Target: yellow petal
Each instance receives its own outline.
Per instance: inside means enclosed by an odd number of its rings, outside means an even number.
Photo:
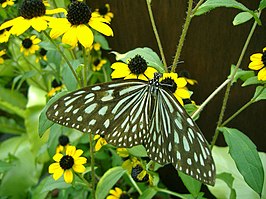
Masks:
[[[73,157],[75,153],[76,149],[76,147],[74,146],[67,146],[66,151],[66,155],[72,156]]]
[[[72,167],[75,172],[79,173],[83,173],[86,169],[83,165],[78,165],[74,164],[73,167]]]
[[[138,76],[136,74],[130,73],[132,74],[127,75],[124,79],[138,79]]]
[[[248,67],[253,70],[261,70],[259,69],[263,68],[264,65],[262,61],[252,61],[254,62],[250,62]]]
[[[71,183],[73,180],[73,174],[71,170],[65,170],[64,175],[64,179],[66,183]]]
[[[75,47],[76,46],[78,41],[77,34],[77,28],[76,26],[72,26],[63,36],[62,38],[62,42],[68,44],[73,47]]]
[[[94,19],[89,21],[89,25],[94,29],[103,34],[107,36],[113,36],[113,32],[109,25],[106,25],[108,24],[101,22],[103,21],[98,19],[100,18],[94,18]]]
[[[63,154],[59,153],[58,153],[54,155],[53,158],[56,162],[59,162],[63,156]]]
[[[66,16],[67,12],[64,8],[55,8],[57,9],[47,10],[46,9],[46,14],[50,15],[59,13],[63,12]]]
[[[35,17],[31,19],[31,24],[34,29],[39,32],[43,30],[46,30],[48,25],[47,26],[47,21],[43,20],[45,19],[41,17]]]
[[[73,156],[74,159],[77,158],[83,154],[83,150],[79,149],[77,150],[76,150],[74,155]]]
[[[71,24],[67,21],[68,20],[64,18],[62,19],[55,19],[50,21],[49,23],[49,27],[53,29],[50,32],[50,37],[52,38],[56,38],[68,31],[71,27]]]
[[[21,24],[21,21],[26,20],[24,18],[20,16],[20,17],[15,18],[5,22],[0,26],[0,30],[7,28],[14,25],[15,24]]]
[[[182,99],[186,99],[190,98],[190,94],[186,88],[180,88],[176,90],[175,94],[182,98]]]
[[[150,79],[152,79],[154,77],[154,73],[158,72],[155,68],[151,67],[147,67],[146,71],[143,73]]]
[[[112,64],[111,67],[112,69],[117,70],[115,69],[124,70],[129,70],[128,65],[122,62],[116,62]]]
[[[176,83],[178,88],[181,88],[186,86],[187,82],[185,78],[181,77],[182,78],[178,78],[175,80],[175,84]]]
[[[118,199],[116,196],[110,195],[105,198],[107,199]]]
[[[174,94],[174,95],[178,101],[183,107],[184,105],[184,101],[183,103],[182,97],[181,99],[178,95]]]
[[[124,65],[120,65],[121,67],[114,70],[111,75],[112,78],[122,78],[127,76],[131,73],[127,65],[126,64]]]
[[[49,166],[48,171],[50,173],[54,173],[60,169],[63,169],[61,168],[59,163],[53,163]]]
[[[29,29],[31,25],[31,21],[26,19],[20,21],[17,21],[16,25],[15,23],[10,30],[10,33],[18,36],[22,34],[27,30]]]
[[[261,61],[262,59],[262,53],[256,53],[252,55],[251,54],[250,59],[252,61]]]
[[[85,164],[87,161],[88,160],[84,157],[80,157],[76,159],[74,159],[74,163],[78,165],[79,164]]]
[[[94,11],[91,15],[90,21],[94,21],[95,20],[101,22],[103,22],[109,24],[110,22],[99,14],[100,13],[95,12]]]
[[[266,68],[265,67],[259,71],[258,76],[258,80],[260,80],[265,81],[266,79]]]
[[[141,80],[142,80],[146,81],[150,79],[151,78],[147,78],[145,75],[141,74],[137,77],[137,78]],[[125,79],[126,79],[126,78],[125,77]],[[130,79],[130,78],[129,77],[129,79]]]
[[[107,144],[106,140],[103,138],[99,138],[96,143],[95,146],[95,151],[99,151],[102,147],[103,146]]]
[[[62,168],[61,170],[59,170],[53,174],[54,181],[55,180],[57,180],[63,175],[64,171]]]
[[[77,37],[80,43],[86,48],[88,48],[92,45],[94,38],[92,31],[85,25],[78,25],[77,28]]]

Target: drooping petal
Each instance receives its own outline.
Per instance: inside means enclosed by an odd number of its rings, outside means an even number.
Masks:
[[[143,73],[150,79],[152,79],[154,77],[154,73],[158,72],[155,68],[151,67],[147,67],[146,71]]]
[[[73,157],[75,153],[76,149],[76,147],[74,146],[68,146],[66,149],[66,155],[72,156]]]
[[[92,45],[94,38],[93,34],[89,27],[88,27],[85,25],[78,25],[77,28],[77,37],[79,41],[85,48],[89,48]]]
[[[264,65],[262,61],[252,61],[254,62],[250,62],[248,67],[253,70],[261,70],[259,69],[263,68]]]
[[[107,144],[107,141],[103,138],[98,138],[100,139],[96,142],[95,147],[95,151],[99,151],[102,147],[103,146]]]
[[[85,166],[81,165],[78,165],[74,164],[73,167],[72,167],[74,171],[78,173],[82,173],[86,170]]]
[[[94,19],[89,21],[89,25],[94,29],[103,34],[107,36],[113,36],[113,32],[109,25],[108,25],[104,23],[100,20],[98,19],[100,18],[94,18]]]
[[[124,79],[138,79],[138,76],[136,74],[130,73],[132,74],[127,75]]]
[[[47,22],[44,18],[40,17],[35,17],[31,19],[31,25],[35,30],[39,32],[43,30],[46,30],[48,26]]]
[[[190,98],[190,94],[188,90],[185,88],[181,88],[177,89],[175,93],[177,94],[175,95],[177,95],[183,99],[189,99]]]
[[[54,155],[53,158],[56,162],[59,162],[63,156],[63,154],[59,153],[58,153]]]
[[[27,30],[30,28],[31,24],[30,20],[25,19],[23,20],[17,21],[16,24],[14,24],[10,30],[10,33],[18,36],[22,34]]]
[[[64,175],[64,179],[66,183],[71,183],[73,180],[73,174],[71,170],[65,170]]]
[[[180,97],[174,93],[174,95],[181,105],[184,106],[184,103],[181,97]]]
[[[105,23],[110,24],[110,22],[99,14],[100,13],[94,12],[91,14],[91,18],[90,21],[96,20],[100,22],[104,22]]]
[[[77,34],[77,30],[76,26],[72,26],[63,36],[62,38],[62,42],[68,44],[73,47],[75,47],[76,46],[78,41]]]
[[[141,80],[148,81],[148,79],[150,79],[149,77],[147,80],[147,77],[145,75],[141,74],[136,77]]]
[[[21,24],[21,21],[26,20],[21,16],[16,18],[15,18],[5,22],[0,26],[0,30],[7,28],[16,24]]]
[[[59,19],[54,19],[49,22],[49,27],[52,28],[50,32],[50,37],[52,38],[56,38],[68,31],[71,27],[71,24],[66,20],[68,19],[62,18],[61,19],[57,18]]]
[[[84,157],[79,157],[76,159],[74,159],[74,164],[79,165],[85,164],[87,161],[88,160]]]
[[[118,64],[114,63],[111,67],[113,68],[117,68],[112,72],[111,77],[114,78],[122,78],[128,76],[131,72],[127,65],[123,63],[119,62],[116,62],[121,64]],[[117,65],[114,65],[115,64]]]
[[[261,69],[258,73],[258,80],[260,80],[265,81],[266,79],[266,68],[265,67]]]

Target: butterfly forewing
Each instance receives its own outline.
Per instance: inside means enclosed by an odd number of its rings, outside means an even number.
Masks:
[[[112,144],[118,147],[130,147],[142,144],[143,140],[143,132],[145,132],[148,125],[148,121],[147,114],[149,106],[146,105],[150,103],[149,94],[146,90],[147,90],[146,82],[131,80],[133,81],[117,81],[111,84],[105,83],[81,89],[70,93],[60,98],[48,108],[46,115],[51,120],[62,125],[79,130],[83,132],[90,132],[104,136],[108,143]],[[140,109],[145,111],[139,111]]]
[[[174,165],[176,169],[181,171],[193,177],[202,182],[213,185],[215,178],[215,167],[211,156],[211,152],[207,145],[207,142],[194,121],[191,119],[183,108],[172,94],[162,89],[159,89],[157,98],[157,102],[155,105],[154,114],[152,115],[150,128],[148,138],[144,145],[147,149],[147,153],[151,159],[162,164],[165,164],[170,162]]]

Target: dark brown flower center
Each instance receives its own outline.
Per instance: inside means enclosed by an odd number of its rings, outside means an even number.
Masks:
[[[146,70],[148,66],[147,67],[147,63],[140,55],[136,55],[135,57],[130,60],[128,66],[131,72],[132,73],[138,75],[143,74]]]
[[[123,193],[120,195],[120,199],[130,199],[129,195],[127,193]]]
[[[73,25],[87,24],[89,21],[91,17],[91,11],[89,7],[85,3],[77,1],[76,1],[72,3],[68,6],[68,11],[67,18],[69,22]]]
[[[107,6],[105,5],[101,7],[100,6],[99,11],[100,15],[104,16],[105,15],[109,12],[107,11],[109,11]]]
[[[57,81],[55,78],[52,82],[52,87],[54,88],[58,87],[62,85],[62,83]]]
[[[65,170],[72,168],[72,167],[74,164],[74,160],[72,156],[66,155],[62,157],[59,163],[61,168]]]
[[[27,38],[22,41],[22,45],[25,49],[29,49],[33,44],[32,40],[29,38]]]
[[[44,2],[43,4],[42,0],[24,0],[20,8],[20,15],[26,19],[31,19],[35,17],[39,17],[45,15],[46,8],[45,7]]]
[[[164,79],[159,83],[163,86],[161,87],[165,87],[163,88],[168,89],[173,93],[175,92],[178,86],[177,85],[174,80],[168,77]]]
[[[41,56],[45,56],[47,52],[47,50],[43,48],[41,48],[39,53],[40,53]]]
[[[98,66],[100,63],[100,59],[97,59],[93,62],[94,66]]]
[[[266,65],[266,49],[263,53],[262,57],[262,61],[265,67]]]
[[[69,140],[68,136],[62,135],[58,138],[58,140],[60,145],[65,146],[69,143]]]
[[[131,175],[133,179],[137,182],[144,182],[148,181],[149,177],[147,173],[142,179],[137,178],[139,177],[138,176],[143,170],[143,169],[140,165],[136,165],[136,167],[132,168]]]

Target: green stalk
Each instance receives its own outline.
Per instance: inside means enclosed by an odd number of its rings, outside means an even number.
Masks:
[[[136,189],[140,195],[142,195],[142,191],[140,189],[137,184],[128,172],[125,173],[128,175],[128,176],[131,182]]]
[[[88,76],[87,77],[88,73],[88,66],[89,62],[87,58],[86,48],[84,46],[82,47],[83,53],[84,64],[83,73],[83,86],[87,86]]]
[[[224,97],[221,110],[219,116],[219,117],[216,128],[213,138],[211,142],[211,150],[215,144],[219,134],[219,130],[218,130],[222,123],[225,111],[229,96],[231,88],[232,83],[239,67],[240,67],[242,61],[245,53],[252,37],[256,28],[257,24],[257,23],[255,20],[254,22],[248,36],[246,41],[244,45],[238,60],[235,68],[230,78],[230,82],[227,85],[227,86]],[[261,12],[259,12],[258,15],[259,18]]]
[[[95,199],[95,176],[94,163],[95,165],[94,156],[94,151],[93,138],[93,134],[91,133],[89,133],[90,144],[90,148],[91,164],[91,179],[92,177],[91,184],[92,189],[91,191],[92,199]]]
[[[181,195],[183,194],[179,194],[175,192],[169,190],[156,187],[153,188],[155,189],[159,192],[165,193],[171,195],[175,196],[182,199],[186,199],[188,197]]]
[[[171,72],[175,72],[175,70],[179,61],[180,56],[185,39],[192,17],[191,13],[192,11],[193,0],[189,0],[188,4],[188,8],[186,17],[184,26],[183,27],[182,33],[179,40],[177,48],[172,65],[172,67]]]
[[[165,71],[168,71],[167,65],[165,57],[162,46],[161,42],[156,26],[154,19],[153,13],[151,8],[151,4],[152,0],[146,0],[148,11],[150,19],[152,25],[153,31],[154,32],[157,43],[159,49],[163,64],[164,64]]]
[[[44,34],[49,40],[57,49],[58,51],[64,59],[65,60],[67,64],[74,76],[80,88],[82,86],[80,81],[79,80],[79,79],[73,67],[70,62],[66,56],[62,51],[60,48],[55,42],[49,35],[46,31],[43,31]]]

